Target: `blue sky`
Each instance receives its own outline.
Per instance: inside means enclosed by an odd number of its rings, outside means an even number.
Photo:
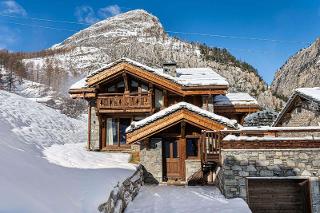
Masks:
[[[115,1],[93,0],[89,1],[79,0],[0,0],[0,48],[6,48],[12,51],[31,51],[44,49],[67,38],[75,32],[89,26],[84,24],[66,23],[67,22],[84,22],[90,24],[113,15],[133,9],[144,9],[158,17],[167,31],[189,32],[197,33],[193,35],[168,33],[186,40],[204,43],[210,46],[225,47],[238,58],[246,61],[256,67],[268,84],[272,81],[274,73],[288,58],[300,49],[309,46],[320,34],[320,0],[226,0],[222,1],[208,0],[187,1],[149,0],[121,0]],[[59,22],[41,21],[37,19],[47,19]],[[200,35],[198,34],[209,34],[217,36]]]

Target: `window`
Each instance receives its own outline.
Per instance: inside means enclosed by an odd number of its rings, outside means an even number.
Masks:
[[[115,86],[114,85],[109,87],[108,88],[108,92],[115,92]]]
[[[121,145],[126,144],[126,136],[125,132],[126,128],[130,125],[131,121],[131,119],[127,118],[107,118],[106,135],[106,144],[109,145]]]
[[[161,90],[155,89],[155,107],[156,109],[160,109],[162,108],[164,104],[163,103],[163,92]]]
[[[197,157],[198,155],[198,138],[190,138],[186,140],[187,156],[190,157],[188,156],[193,157]]]

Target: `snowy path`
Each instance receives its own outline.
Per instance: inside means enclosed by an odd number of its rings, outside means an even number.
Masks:
[[[126,210],[126,213],[168,213],[166,212],[175,213],[195,213],[199,212],[204,213],[249,213],[251,212],[247,204],[241,198],[231,199],[225,199],[224,197],[216,187],[192,187],[170,186],[144,186],[141,190],[138,195],[132,203],[130,203]]]
[[[132,169],[130,170],[137,169],[135,165],[128,163],[130,159],[130,154],[124,153],[115,153],[99,152],[87,151],[85,147],[86,143],[73,143],[69,144],[65,144],[63,145],[55,144],[50,147],[46,148],[43,152],[47,160],[52,163],[62,166],[71,168],[94,169],[111,168]]]

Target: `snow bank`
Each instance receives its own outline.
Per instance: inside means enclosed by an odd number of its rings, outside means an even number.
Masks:
[[[86,122],[70,118],[56,110],[45,106],[32,100],[1,90],[0,91],[0,113],[0,117],[9,123],[14,128],[11,130],[21,137],[25,143],[33,144],[40,148],[49,146],[53,144],[78,143],[86,141]]]
[[[175,112],[181,109],[187,109],[193,112],[203,116],[211,119],[217,122],[225,125],[232,128],[238,129],[238,128],[242,126],[238,124],[236,120],[231,120],[227,118],[208,111],[200,108],[196,106],[189,103],[184,102],[180,102],[176,104],[175,104],[156,113],[141,120],[136,122],[132,122],[130,126],[126,129],[126,132],[131,132],[157,120]]]
[[[135,171],[133,166],[123,163],[129,158],[125,155],[116,155],[108,156],[89,154],[83,148],[84,144],[67,144],[65,143],[83,142],[85,138],[85,122],[76,120],[61,114],[57,111],[23,97],[0,90],[0,172],[0,212],[30,212],[34,213],[77,212],[98,212],[97,208],[106,198],[116,184],[123,181]],[[51,160],[63,159],[65,163],[82,169],[58,166],[49,162],[43,157],[42,148],[46,148],[52,156]],[[120,165],[102,169],[107,159]],[[101,169],[83,169],[92,167]],[[48,146],[53,145],[51,150]]]
[[[191,187],[163,186],[143,186],[134,201],[129,204],[126,210],[126,213],[150,213],[148,212],[159,213],[173,212],[176,213],[192,213],[196,212],[207,213],[217,212],[222,213],[230,213],[234,212],[239,213],[249,213],[251,212],[248,206],[243,199],[239,198],[231,199],[226,199],[216,187]]]
[[[67,144],[61,145],[55,144],[48,148],[43,151],[45,158],[50,162],[62,166],[72,168],[92,169],[107,168],[112,168],[135,169],[135,165],[128,163],[130,159],[130,154],[124,153],[115,153],[97,152],[93,152],[87,151],[85,147],[87,143],[80,143],[76,144]]]

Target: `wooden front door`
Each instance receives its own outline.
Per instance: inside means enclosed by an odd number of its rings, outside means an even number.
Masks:
[[[173,180],[181,178],[180,163],[179,143],[179,140],[171,139],[173,140],[167,139],[168,140],[164,141],[164,162],[165,160],[164,167],[164,171],[165,171],[164,175],[164,179],[167,180],[173,179]]]

